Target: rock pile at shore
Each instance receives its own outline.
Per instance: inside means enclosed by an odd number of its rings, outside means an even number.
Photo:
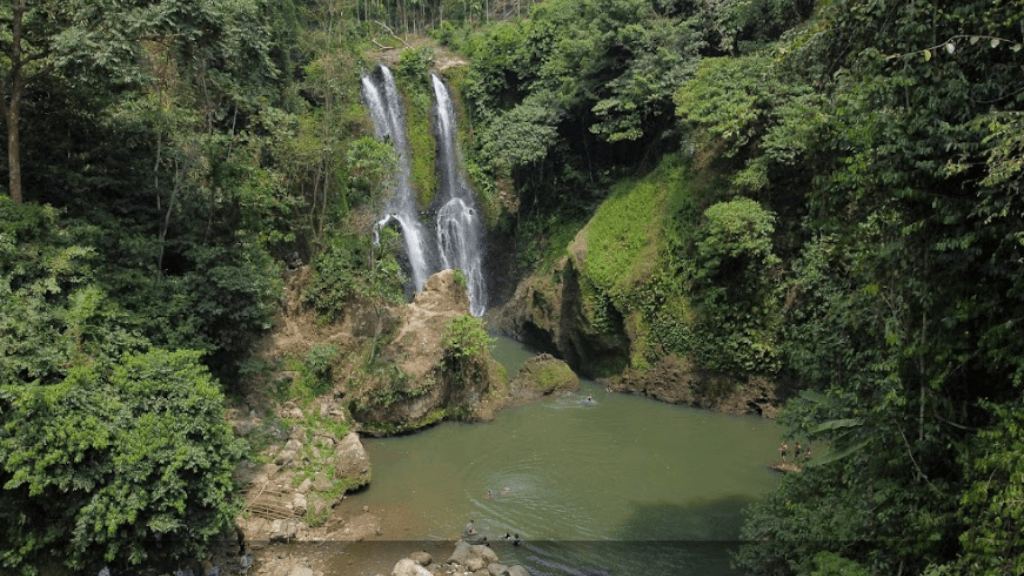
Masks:
[[[435,563],[431,555],[423,551],[414,552],[396,563],[390,576],[529,576],[529,572],[521,565],[508,566],[500,563],[498,556],[488,545],[472,544],[464,539],[457,542],[454,552],[444,563]]]

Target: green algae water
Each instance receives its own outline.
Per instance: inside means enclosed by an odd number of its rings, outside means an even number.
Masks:
[[[532,404],[500,412],[490,424],[445,423],[411,436],[364,440],[374,469],[371,487],[351,498],[355,504],[368,506],[386,519],[382,539],[398,541],[440,541],[458,536],[470,518],[479,532],[488,536],[503,563],[521,563],[535,575],[603,574],[612,575],[697,574],[708,576],[731,574],[728,551],[734,548],[742,521],[741,509],[775,485],[778,477],[765,466],[776,457],[781,433],[773,422],[753,417],[727,416],[663,403],[636,396],[606,393],[598,384],[584,381],[580,392],[551,397]],[[500,339],[493,354],[513,374],[533,353],[512,340]],[[400,555],[382,558],[382,564],[367,574],[388,573]],[[516,547],[500,539],[507,532],[520,534],[524,545]],[[592,394],[592,405],[583,401]]]

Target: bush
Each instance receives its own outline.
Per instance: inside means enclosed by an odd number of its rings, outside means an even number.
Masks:
[[[78,569],[105,564],[122,568],[148,561],[173,561],[205,556],[205,542],[232,526],[238,507],[230,475],[244,451],[244,442],[236,439],[223,417],[223,397],[197,352],[154,350],[146,353],[125,355],[120,361],[73,367],[64,381],[54,385],[4,385],[0,390],[3,434],[0,438],[0,522],[5,533],[0,550],[3,565],[29,571],[38,557],[62,557],[69,566]]]
[[[400,303],[404,297],[403,287],[406,280],[395,258],[400,242],[399,234],[390,228],[380,230],[380,244],[374,248],[371,238],[353,235],[336,236],[326,249],[318,254],[313,263],[313,276],[311,282],[302,295],[303,302],[310,305],[328,322],[343,318],[346,306],[352,297],[358,295],[376,303]]]
[[[397,73],[411,79],[425,79],[429,73],[434,64],[435,51],[430,46],[422,46],[417,48],[404,50],[401,54],[397,66]]]
[[[333,364],[339,354],[337,345],[320,343],[313,346],[305,356],[301,371],[304,396],[311,398],[325,394],[332,387],[332,372]]]
[[[485,368],[490,348],[494,341],[487,333],[482,319],[467,315],[451,318],[445,325],[441,344],[442,350],[442,362],[460,382],[465,383],[482,372]]]
[[[746,198],[738,198],[732,201],[715,204],[704,212],[704,223],[697,246],[698,265],[697,278],[734,283],[738,280],[749,285],[757,285],[767,270],[778,265],[779,259],[773,254],[771,237],[774,231],[775,215],[761,207],[756,201]]]

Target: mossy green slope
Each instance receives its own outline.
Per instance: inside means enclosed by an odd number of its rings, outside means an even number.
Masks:
[[[670,247],[672,236],[665,232],[673,228],[672,219],[683,207],[692,203],[687,177],[688,169],[679,161],[665,160],[655,171],[643,178],[624,181],[617,184],[590,221],[568,247],[568,253],[578,264],[584,312],[591,325],[606,330],[613,330],[613,316],[617,314],[625,320],[625,327],[631,343],[631,366],[643,369],[651,361],[667,353],[683,353],[687,352],[692,317],[690,305],[677,274]]]

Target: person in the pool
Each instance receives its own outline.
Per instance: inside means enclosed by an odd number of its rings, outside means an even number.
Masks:
[[[583,401],[584,404],[593,404],[594,402],[592,395],[588,395]]]

